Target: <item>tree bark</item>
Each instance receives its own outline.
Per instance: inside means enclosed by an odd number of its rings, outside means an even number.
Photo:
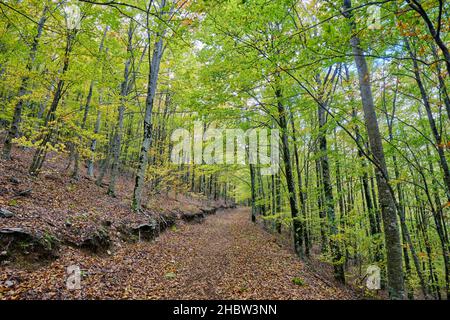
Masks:
[[[426,112],[429,123],[436,145],[435,149],[436,149],[439,156],[440,164],[442,170],[444,174],[443,178],[446,189],[447,200],[450,201],[450,170],[445,156],[444,149],[441,136],[438,131],[434,117],[431,108],[430,102],[421,77],[419,69],[414,52],[413,52],[408,39],[404,38],[406,47],[413,61],[413,65],[414,69],[415,79],[420,90],[422,101],[425,107]]]
[[[133,49],[133,24],[130,19],[130,23],[128,33],[127,58],[124,69],[124,77],[123,81],[121,85],[120,98],[120,103],[118,109],[118,113],[116,126],[114,136],[113,151],[112,149],[113,160],[111,170],[109,187],[108,188],[107,194],[114,197],[116,196],[115,191],[116,181],[118,174],[119,170],[119,166],[121,146],[123,134],[123,127],[125,108],[126,101],[126,97],[128,93],[129,78],[130,72],[130,68],[132,56],[131,54]]]
[[[69,67],[69,62],[70,54],[72,50],[73,43],[76,35],[76,30],[67,31],[66,46],[63,61],[63,67],[61,72],[61,76],[57,83],[52,103],[46,117],[44,125],[47,131],[38,147],[37,148],[35,153],[31,164],[29,170],[30,175],[37,176],[39,173],[45,160],[46,155],[47,151],[48,145],[53,137],[55,126],[52,122],[54,122],[56,118],[56,112],[59,102],[62,97],[65,83],[64,76],[67,71]]]
[[[302,214],[302,218],[304,222],[303,224],[304,230],[303,235],[305,247],[305,256],[309,257],[310,254],[309,249],[310,246],[307,227],[306,223],[307,219],[306,208],[306,203],[305,199],[306,197],[305,193],[303,189],[302,175],[300,165],[298,148],[297,143],[296,131],[293,117],[293,113],[290,118],[292,128],[292,132],[294,145],[294,156],[297,172],[297,177],[299,190],[299,194],[300,210]]]
[[[450,53],[443,39],[442,41],[440,30],[442,26],[440,25],[436,28],[432,22],[430,18],[421,4],[418,0],[406,0],[410,7],[418,13],[419,13],[422,18],[429,29],[430,33],[434,40],[437,45],[441,50],[445,60],[448,74],[450,77]],[[443,0],[439,0],[440,7],[439,10],[443,10],[444,2]],[[442,23],[441,21],[438,22]]]
[[[87,163],[87,173],[89,177],[93,178],[94,176],[94,156],[96,149],[97,143],[97,139],[94,137],[91,142],[90,148],[91,154],[90,158]],[[101,110],[98,110],[94,129],[94,134],[96,135],[100,132],[101,118]]]
[[[18,94],[18,101],[14,108],[14,112],[12,121],[4,142],[3,151],[2,155],[3,159],[7,160],[11,159],[12,143],[13,139],[17,137],[19,132],[19,128],[22,118],[22,112],[24,100],[24,96],[27,94],[30,77],[29,73],[32,71],[36,56],[40,37],[41,37],[45,23],[47,20],[47,14],[48,8],[46,4],[45,6],[37,27],[37,32],[33,40],[29,55],[28,62],[26,68],[27,74],[21,78],[21,83],[20,88]]]
[[[291,212],[291,216],[293,220],[294,247],[297,254],[303,259],[303,232],[304,232],[302,223],[299,217],[294,178],[292,169],[290,151],[289,147],[286,109],[282,101],[282,90],[278,87],[275,91],[275,95],[277,99],[278,119],[281,131],[283,158],[285,169],[286,180],[288,192],[288,196]]]
[[[376,166],[376,178],[378,187],[379,201],[381,208],[385,237],[389,295],[391,299],[404,299],[405,295],[404,288],[404,277],[402,267],[402,253],[400,236],[398,226],[396,207],[395,199],[389,184],[389,179],[379,127],[373,99],[368,66],[363,51],[360,46],[360,40],[354,33],[351,38],[350,43],[358,73],[360,89],[366,127],[369,138],[370,147]],[[355,26],[351,14],[347,11],[351,9],[351,0],[344,0],[345,16],[348,18],[353,31]]]
[[[256,188],[255,184],[256,182],[255,175],[255,171],[254,164],[251,164],[250,162],[249,167],[250,171],[251,189],[251,220],[252,222],[256,222],[257,209],[256,204]]]
[[[322,173],[322,178],[324,201],[323,205],[326,213],[327,223],[330,235],[329,240],[333,261],[334,275],[335,279],[342,283],[345,283],[345,276],[343,266],[343,259],[339,245],[337,241],[338,231],[336,222],[334,200],[331,180],[327,146],[326,129],[325,127],[327,122],[324,107],[324,103],[318,106],[319,136],[318,137],[319,143],[320,157],[319,157],[321,173]]]
[[[151,64],[148,79],[148,85],[145,114],[144,119],[144,131],[139,160],[137,174],[135,180],[135,185],[133,194],[132,205],[133,210],[140,211],[141,207],[142,196],[148,159],[148,152],[150,147],[152,135],[152,113],[156,91],[158,81],[160,64],[163,52],[163,35],[159,34],[158,39],[155,45],[151,59]]]

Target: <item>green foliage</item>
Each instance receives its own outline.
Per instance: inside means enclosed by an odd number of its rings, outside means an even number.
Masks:
[[[302,278],[296,277],[292,279],[292,283],[298,286],[304,286],[305,284],[304,280]]]
[[[321,246],[323,260],[333,261],[329,242],[335,242],[343,254],[338,263],[345,263],[352,273],[362,273],[363,267],[375,262],[385,269],[383,226],[373,160],[371,156],[361,103],[358,80],[349,43],[353,30],[341,11],[342,1],[247,0],[213,1],[188,1],[181,7],[175,6],[174,20],[165,20],[158,16],[156,4],[151,9],[148,25],[142,10],[149,3],[142,0],[129,0],[118,10],[113,6],[77,2],[84,17],[71,49],[68,70],[62,73],[68,33],[62,3],[48,1],[26,0],[0,3],[0,123],[6,131],[10,126],[16,105],[23,102],[19,134],[13,143],[28,148],[42,148],[49,152],[72,158],[76,154],[82,163],[91,160],[100,167],[112,158],[111,151],[118,128],[118,108],[125,108],[119,162],[123,173],[133,175],[138,167],[150,68],[148,58],[154,50],[154,38],[164,29],[164,50],[152,118],[152,139],[146,176],[150,196],[199,192],[211,197],[211,187],[215,182],[222,191],[226,185],[229,198],[243,204],[249,204],[252,194],[249,165],[227,164],[175,165],[169,160],[173,144],[171,133],[179,127],[193,131],[194,121],[202,121],[206,128],[250,129],[255,128],[280,129],[279,105],[283,105],[288,122],[286,133],[293,171],[299,215],[292,218],[282,154],[280,171],[276,177],[257,175],[255,205],[268,223],[290,231],[294,221],[300,222],[308,233],[313,251]],[[370,17],[364,1],[353,1],[353,19],[369,65],[373,94],[391,186],[399,207],[405,211],[405,221],[428,286],[445,287],[445,264],[442,251],[449,243],[435,228],[440,225],[447,232],[449,208],[442,163],[448,160],[450,125],[446,103],[450,82],[441,54],[421,17],[394,1],[381,4],[382,29],[368,29],[366,23]],[[431,109],[427,114],[413,71],[414,66],[404,44],[407,38],[419,62],[419,69]],[[333,200],[325,204],[323,178],[319,162],[325,157],[329,166]],[[37,35],[37,23],[45,11],[45,5],[50,10],[36,47],[35,58],[31,61],[32,44]],[[63,90],[53,120],[49,115],[57,84],[64,80]],[[436,24],[439,16],[438,2],[428,1],[423,4],[431,20]],[[407,281],[414,289],[420,285],[417,271],[410,260],[411,274]],[[124,96],[120,93],[128,60],[129,92]],[[326,124],[318,125],[318,106],[326,104]],[[449,44],[448,19],[442,19],[442,39]],[[435,122],[441,141],[435,141],[429,117]],[[133,16],[131,49],[127,48],[130,20]],[[327,148],[321,151],[318,140],[324,134]],[[335,219],[325,212],[325,206],[332,209]],[[91,85],[93,89],[89,107],[87,98]],[[103,51],[99,48],[106,27]],[[17,206],[17,199],[11,199],[8,205]],[[26,89],[23,95],[18,94],[25,83]],[[436,151],[440,148],[444,150],[443,158]],[[69,185],[66,191],[71,192],[76,185]],[[373,234],[374,220],[379,230]],[[95,133],[97,119],[101,125]]]

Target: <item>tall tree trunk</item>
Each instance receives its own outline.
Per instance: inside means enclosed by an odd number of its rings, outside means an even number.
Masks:
[[[106,156],[103,160],[100,168],[100,172],[96,180],[96,184],[99,186],[102,186],[104,177],[105,176],[107,171],[110,166],[110,164],[112,156],[112,152],[114,141],[114,128],[109,129],[107,126],[108,123],[106,121],[106,132],[109,132],[108,137],[109,135],[108,143],[105,147],[105,150]]]
[[[88,117],[90,109],[93,92],[95,82],[92,78],[89,88],[88,93],[84,107],[84,110],[82,122],[80,128],[83,131],[86,127]],[[77,180],[79,179],[79,165],[80,159],[79,148],[81,148],[83,143],[81,135],[80,134],[79,139],[78,147],[76,144],[75,147],[75,160],[74,169],[71,177]],[[103,49],[104,42],[108,31],[108,27],[105,28],[99,47],[99,55],[102,53]],[[101,59],[97,59],[98,63]]]
[[[410,271],[408,249],[410,250],[413,261],[419,280],[424,298],[428,298],[427,286],[421,269],[419,260],[406,223],[406,214],[404,194],[401,183],[397,183],[398,211],[400,221],[402,237],[405,244],[403,245],[405,264],[407,272],[407,280],[410,280]],[[386,108],[386,104],[384,101],[384,110],[386,117],[387,127],[388,125],[389,142],[392,143],[394,138],[393,133],[393,123],[396,107],[396,101],[397,91],[395,91],[393,102],[393,109],[391,114],[389,115]],[[396,156],[395,153],[392,157],[394,168],[395,179],[400,182],[400,173]],[[408,293],[410,298],[414,298],[413,288],[411,287]]]
[[[436,181],[432,181],[432,188],[433,196],[431,196],[426,179],[424,172],[418,171],[421,175],[427,197],[433,216],[436,228],[437,234],[438,234],[442,250],[442,254],[444,263],[444,269],[446,288],[446,294],[447,300],[450,300],[450,265],[449,240],[446,234],[446,224],[445,224],[443,212],[439,197],[438,189]],[[428,165],[432,178],[434,175],[434,168],[431,160]],[[428,145],[426,147],[427,157],[430,158],[430,153]],[[432,198],[434,198],[435,205],[434,206]]]
[[[285,169],[286,180],[288,191],[288,195],[293,223],[294,247],[297,254],[301,257],[303,257],[303,231],[304,233],[302,222],[299,218],[298,206],[296,196],[295,183],[292,169],[291,160],[288,137],[287,117],[286,110],[282,100],[283,96],[281,90],[278,86],[275,91],[275,95],[277,99],[278,121],[281,129],[283,158]]]
[[[439,83],[439,87],[441,95],[441,98],[444,103],[446,108],[447,116],[450,121],[450,98],[446,87],[445,80],[442,74],[441,70],[441,66],[439,62],[437,62],[436,65],[436,71]],[[437,52],[435,46],[432,46],[433,55],[437,61],[438,60],[439,60]]]
[[[250,162],[249,167],[250,171],[251,189],[251,220],[252,222],[256,222],[257,209],[256,204],[256,186],[255,171],[254,164],[251,164]]]
[[[388,278],[388,288],[390,299],[404,299],[405,295],[404,288],[404,277],[402,267],[402,253],[400,236],[398,227],[396,207],[395,199],[389,184],[389,179],[379,127],[374,105],[370,80],[370,75],[364,53],[361,47],[359,39],[354,32],[351,38],[350,42],[359,77],[360,92],[362,101],[366,128],[368,133],[371,152],[373,156],[373,160],[376,166],[376,176],[378,188],[379,199],[383,220],[383,224],[385,236]],[[356,26],[352,20],[351,9],[351,0],[344,0],[345,15],[349,20],[353,33]]]
[[[141,205],[143,189],[144,185],[148,159],[148,152],[150,147],[152,135],[152,113],[159,74],[160,64],[163,52],[163,34],[158,34],[156,43],[153,51],[148,79],[148,85],[145,114],[144,119],[144,131],[138,165],[138,169],[135,181],[135,185],[133,194],[132,205],[133,210],[137,211],[141,211]]]
[[[446,187],[446,193],[448,201],[450,201],[450,170],[445,156],[444,149],[441,136],[437,128],[431,108],[430,102],[428,96],[421,78],[419,67],[414,52],[413,52],[408,39],[404,37],[405,44],[413,62],[414,69],[415,79],[420,90],[423,104],[424,104],[428,119],[431,130],[436,144],[436,149],[438,153],[439,157],[440,163],[441,168],[444,174],[443,180]]]
[[[317,155],[318,152],[316,150],[316,155],[315,164],[317,197],[317,205],[319,212],[321,244],[321,253],[324,254],[328,251],[328,243],[326,225],[326,212],[324,204],[324,197],[322,185],[323,185],[322,179],[322,175],[321,164],[318,156]]]
[[[426,25],[432,37],[437,45],[441,50],[445,60],[448,74],[450,77],[450,53],[448,48],[445,43],[445,41],[441,37],[441,29],[442,25],[439,25],[436,28],[422,5],[419,0],[406,0],[410,7],[418,13],[420,14]],[[439,9],[440,11],[444,10],[445,1],[439,0]],[[441,19],[439,19],[439,23],[441,24],[443,23]]]
[[[87,173],[89,177],[93,178],[94,176],[94,156],[96,149],[97,143],[97,139],[94,137],[91,142],[90,148],[91,154],[91,155],[87,163]],[[94,129],[94,134],[96,135],[100,132],[101,118],[101,110],[98,110]]]
[[[282,221],[281,212],[282,208],[281,197],[281,179],[280,174],[279,172],[275,174],[274,179],[274,197],[275,213],[279,215],[276,220],[276,230],[280,235],[282,231]]]
[[[29,75],[33,68],[37,52],[37,48],[39,43],[39,40],[42,34],[45,23],[47,19],[47,14],[48,8],[46,4],[45,6],[37,27],[37,32],[33,40],[28,59],[28,62],[26,68],[26,73],[21,79],[21,83],[19,91],[17,96],[18,100],[15,106],[14,111],[12,122],[7,134],[4,142],[3,151],[2,155],[3,159],[9,160],[11,157],[12,142],[14,138],[16,138],[19,132],[19,128],[22,118],[22,112],[24,101],[24,96],[28,93]]]
[[[308,258],[310,253],[309,251],[310,243],[309,245],[308,231],[306,225],[307,217],[306,212],[305,193],[303,189],[302,177],[300,165],[298,147],[296,134],[297,134],[294,122],[293,114],[291,114],[290,121],[291,121],[292,131],[294,146],[294,156],[297,172],[297,177],[299,190],[299,194],[300,210],[302,214],[303,223],[304,229],[303,235],[305,246],[305,254]]]
[[[322,103],[318,108],[319,134],[318,138],[319,142],[320,157],[319,157],[323,188],[324,200],[324,207],[328,223],[327,223],[330,235],[329,239],[330,247],[332,255],[335,279],[342,283],[345,283],[345,277],[343,265],[343,259],[339,245],[337,241],[338,231],[336,222],[334,200],[331,180],[327,146],[326,129],[326,118],[324,104]]]
[[[119,164],[120,159],[121,145],[123,134],[123,127],[125,108],[126,101],[126,97],[128,93],[129,78],[130,72],[130,66],[132,61],[133,39],[133,34],[134,30],[132,21],[130,19],[130,23],[128,33],[127,58],[124,69],[124,76],[123,81],[121,85],[120,98],[120,103],[118,109],[118,113],[116,126],[114,131],[113,148],[112,152],[113,158],[110,177],[110,181],[107,193],[109,195],[115,197],[115,191],[116,181],[119,171]]]
[[[41,142],[36,150],[31,164],[29,170],[30,175],[37,176],[39,173],[45,160],[46,155],[48,147],[48,145],[51,141],[55,128],[55,124],[51,123],[56,120],[56,111],[60,100],[62,96],[65,83],[64,77],[69,67],[69,62],[70,54],[72,50],[73,43],[76,35],[76,30],[67,30],[66,46],[65,51],[63,58],[63,67],[58,81],[56,87],[51,105],[46,117],[44,125],[47,131],[44,135]]]

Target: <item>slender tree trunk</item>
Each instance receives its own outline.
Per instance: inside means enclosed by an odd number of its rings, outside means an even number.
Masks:
[[[398,226],[395,199],[389,184],[389,179],[379,127],[374,105],[370,80],[370,75],[364,53],[360,45],[360,39],[353,33],[350,42],[359,77],[360,92],[362,101],[366,128],[369,138],[370,147],[376,166],[376,176],[379,194],[379,201],[381,208],[385,236],[388,278],[388,288],[390,299],[404,299],[405,295],[404,288],[404,277],[402,267],[402,253],[400,236]],[[349,20],[353,31],[355,26],[350,13],[351,5],[351,0],[344,0],[345,15]]]
[[[76,33],[76,31],[72,30],[67,32],[67,36],[66,45],[63,61],[63,67],[61,73],[60,78],[57,83],[53,98],[52,103],[46,117],[44,125],[47,131],[38,147],[37,148],[32,161],[29,171],[30,175],[37,176],[39,173],[45,160],[46,155],[47,151],[48,145],[53,137],[55,126],[52,122],[56,120],[56,112],[58,105],[63,93],[63,89],[65,84],[64,76],[67,71],[69,67],[69,59]]]
[[[90,109],[93,92],[95,81],[91,80],[85,105],[84,106],[84,110],[83,117],[80,129],[83,131],[86,127],[88,117]],[[80,157],[78,149],[82,147],[82,138],[80,134],[78,146],[75,146],[75,162],[74,169],[71,177],[77,180],[79,179],[79,167]],[[101,54],[103,50],[103,47],[106,36],[109,27],[106,27],[101,40],[99,47],[99,54]]]
[[[256,182],[255,175],[255,171],[254,164],[249,164],[250,171],[251,189],[251,220],[252,222],[256,222],[257,209],[256,204],[256,188],[255,184]]]
[[[33,40],[29,55],[27,64],[26,69],[27,74],[21,78],[21,83],[19,91],[17,97],[18,97],[18,101],[15,106],[14,111],[13,118],[4,143],[2,155],[3,159],[9,160],[11,157],[12,142],[14,138],[16,138],[19,132],[19,127],[22,120],[22,112],[24,101],[24,96],[28,93],[29,77],[29,73],[32,71],[36,57],[39,40],[42,34],[45,23],[47,19],[47,14],[48,8],[46,4],[45,6],[37,27],[37,32]]]
[[[440,135],[435,122],[428,96],[421,78],[420,72],[417,61],[416,62],[416,57],[411,47],[408,39],[404,37],[405,44],[408,51],[412,59],[414,68],[415,79],[420,90],[423,103],[424,104],[428,119],[431,130],[436,143],[436,149],[438,153],[439,157],[440,163],[441,168],[444,174],[444,183],[446,187],[446,193],[448,201],[450,201],[450,170],[445,155],[441,135]]]
[[[446,288],[446,294],[447,300],[450,300],[450,266],[449,241],[446,235],[446,226],[437,188],[435,180],[432,182],[433,196],[429,190],[427,181],[425,176],[423,172],[419,171],[421,175],[428,201],[429,202],[436,228],[437,234],[438,234],[442,250],[442,254],[444,263],[444,269]],[[429,162],[429,170],[433,178],[434,175],[434,168],[432,162]],[[427,157],[430,158],[430,153],[428,145],[426,147]],[[434,207],[432,198],[434,198],[435,205]]]
[[[408,249],[410,250],[413,261],[419,280],[424,298],[428,298],[427,286],[421,269],[419,260],[406,223],[406,214],[404,194],[401,183],[397,183],[398,210],[403,241],[406,243],[403,245],[404,251],[403,253],[407,272],[407,279],[410,280],[411,275],[409,263]],[[385,105],[384,107],[389,136],[389,142],[393,143],[393,120],[396,108],[396,91],[395,94],[392,114],[389,116]],[[392,156],[395,178],[398,182],[400,179],[400,172],[398,166],[396,154]],[[408,293],[411,300],[414,297],[413,288],[411,287]]]
[[[275,208],[275,212],[280,215],[281,215],[282,204],[281,201],[281,179],[279,171],[274,177],[274,194]],[[276,221],[276,229],[279,234],[281,234],[282,230],[282,218],[283,217],[279,216]]]
[[[106,147],[106,156],[103,160],[100,168],[100,172],[97,178],[96,183],[98,186],[102,186],[104,177],[105,176],[107,171],[110,166],[112,156],[112,152],[114,140],[114,132],[113,128],[110,130],[107,127],[106,129],[107,132],[110,131],[108,141],[109,141],[108,145]]]
[[[442,99],[444,103],[446,108],[447,116],[450,121],[450,99],[446,86],[444,77],[442,76],[441,67],[440,63],[436,63],[436,65],[437,70],[436,71],[439,83],[439,87],[441,95],[441,99]],[[437,54],[435,46],[433,46],[432,49],[434,57],[438,60],[438,54]]]
[[[338,231],[336,222],[333,193],[330,173],[330,169],[328,156],[327,141],[325,128],[327,120],[326,119],[325,110],[322,106],[318,106],[319,135],[318,139],[319,141],[320,157],[319,158],[322,177],[324,200],[324,207],[328,223],[327,223],[330,234],[329,242],[331,251],[333,258],[334,275],[335,279],[342,283],[345,283],[345,275],[343,267],[343,259],[337,239]]]
[[[428,224],[427,219],[425,216],[425,212],[424,207],[422,201],[417,201],[418,210],[417,211],[418,226],[420,231],[422,232],[425,249],[427,256],[428,267],[429,269],[431,287],[434,292],[435,298],[441,301],[441,297],[438,278],[435,272],[435,268],[432,256],[433,255],[432,248],[428,234]],[[415,185],[414,189],[416,194],[420,194],[418,189]]]
[[[287,187],[288,189],[288,195],[293,223],[294,247],[297,254],[301,257],[303,257],[303,232],[304,232],[302,223],[299,219],[299,214],[296,196],[295,183],[292,169],[291,160],[288,137],[287,117],[286,110],[282,100],[282,93],[279,87],[275,91],[275,95],[277,99],[278,117],[282,138],[282,150],[285,169]]]
[[[78,144],[74,143],[74,168],[71,176],[72,176],[73,179],[78,180],[79,178],[79,166],[80,158],[79,151],[78,149],[82,147],[82,138],[80,134],[78,140]],[[91,81],[86,101],[84,108],[84,110],[82,122],[80,128],[82,130],[84,130],[86,126],[89,110],[93,92],[94,81]]]
[[[141,211],[141,205],[143,189],[144,185],[148,159],[148,152],[150,147],[152,135],[152,113],[156,91],[158,80],[160,64],[163,52],[163,35],[158,35],[158,39],[155,45],[151,59],[151,63],[148,81],[148,87],[144,120],[144,132],[139,159],[137,174],[135,180],[135,184],[132,202],[132,209],[136,211]]]
[[[258,167],[256,171],[257,174],[258,184],[259,201],[261,202],[259,206],[260,210],[260,214],[265,215],[266,215],[266,206],[265,201],[266,203],[266,197],[264,188],[264,184],[263,182],[260,168]]]
[[[327,234],[326,225],[326,213],[324,205],[324,198],[322,184],[323,184],[322,179],[322,171],[320,167],[321,164],[318,156],[315,160],[316,174],[316,178],[317,200],[317,205],[319,212],[321,243],[321,253],[324,254],[327,252],[328,246]]]
[[[405,0],[413,10],[420,14],[426,25],[432,37],[437,45],[441,50],[445,60],[448,74],[450,77],[450,54],[449,50],[444,41],[441,37],[441,32],[440,32],[442,25],[440,25],[436,28],[428,15],[419,0]],[[444,5],[445,7],[445,1],[439,1],[440,6],[439,10],[445,10]],[[438,21],[442,24],[444,22]]]
[[[295,123],[294,125],[293,113],[290,118],[292,129],[293,138],[294,146],[294,155],[297,172],[298,185],[299,189],[299,194],[300,210],[302,214],[304,230],[303,234],[305,246],[305,254],[308,258],[310,254],[309,249],[310,243],[309,245],[308,231],[306,225],[307,217],[306,212],[305,193],[303,189],[302,178],[301,170],[299,162],[299,155],[297,141]]]
[[[96,149],[97,143],[97,139],[94,137],[91,142],[90,148],[91,154],[89,161],[88,159],[87,168],[87,173],[90,178],[94,177],[94,156]],[[101,110],[97,110],[97,116],[94,129],[94,134],[96,135],[100,132],[101,118]]]
[[[123,127],[125,108],[126,98],[128,91],[130,68],[132,56],[133,44],[133,34],[134,30],[132,21],[130,21],[128,33],[127,58],[124,69],[124,76],[123,81],[121,85],[120,98],[120,104],[118,108],[118,113],[116,126],[114,136],[113,151],[112,149],[113,160],[111,170],[109,187],[108,188],[107,194],[111,196],[115,197],[115,193],[116,181],[119,171],[121,146],[123,134]]]

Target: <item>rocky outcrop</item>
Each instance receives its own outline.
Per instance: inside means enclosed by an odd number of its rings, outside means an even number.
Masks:
[[[107,251],[111,246],[111,241],[108,230],[104,227],[100,227],[83,239],[79,246],[82,249],[87,250],[93,253],[101,253]]]
[[[138,241],[150,241],[157,237],[157,236],[159,232],[158,227],[156,224],[152,223],[147,223],[149,224],[142,224],[137,227],[132,229],[132,232],[134,236],[136,236]]]
[[[150,241],[154,239],[162,232],[176,224],[177,215],[173,213],[169,213],[167,214],[163,214],[155,215],[147,221],[142,223],[138,225],[131,225],[124,223],[118,227],[121,239],[127,242],[146,241]]]
[[[207,215],[203,212],[199,212],[197,213],[185,213],[181,214],[181,219],[186,222],[191,223],[202,223],[204,220],[206,216]]]
[[[0,218],[10,218],[14,216],[14,213],[10,211],[9,210],[4,208],[0,208]]]
[[[97,254],[108,252],[117,238],[125,242],[152,241],[167,229],[175,225],[177,221],[183,221],[187,223],[202,223],[208,215],[216,214],[217,210],[223,209],[221,205],[203,207],[193,212],[176,212],[156,214],[147,213],[143,215],[141,220],[124,220],[119,223],[108,220],[98,221],[96,227],[95,225],[90,228],[79,228],[72,230],[74,227],[70,221],[64,222],[64,228],[69,231],[61,234],[57,233],[57,237],[47,232],[26,230],[25,228],[0,228],[0,247],[2,248],[0,256],[0,261],[6,260],[9,261],[22,257],[31,262],[45,262],[57,258],[57,254],[61,243]],[[6,209],[0,208],[0,218],[14,218],[14,213]],[[71,236],[76,233],[77,237]]]
[[[2,254],[0,259],[4,260],[12,258],[16,259],[21,258],[30,262],[34,262],[42,260],[48,260],[56,258],[59,249],[60,241],[55,237],[46,233],[37,233],[20,228],[2,228],[0,231],[0,245],[2,249]]]
[[[159,228],[159,232],[162,232],[168,228],[173,227],[171,226],[175,225],[177,219],[177,215],[174,213],[168,213],[166,214],[160,214],[157,219]]]
[[[181,220],[182,220],[189,223],[201,223],[205,220],[206,216],[216,214],[218,210],[226,209],[230,208],[234,208],[237,206],[234,204],[227,204],[223,203],[215,206],[209,206],[201,208],[200,207],[200,212],[181,213],[179,216]]]
[[[215,214],[218,208],[212,207],[208,207],[204,208],[201,208],[201,211],[206,215],[208,215]]]

